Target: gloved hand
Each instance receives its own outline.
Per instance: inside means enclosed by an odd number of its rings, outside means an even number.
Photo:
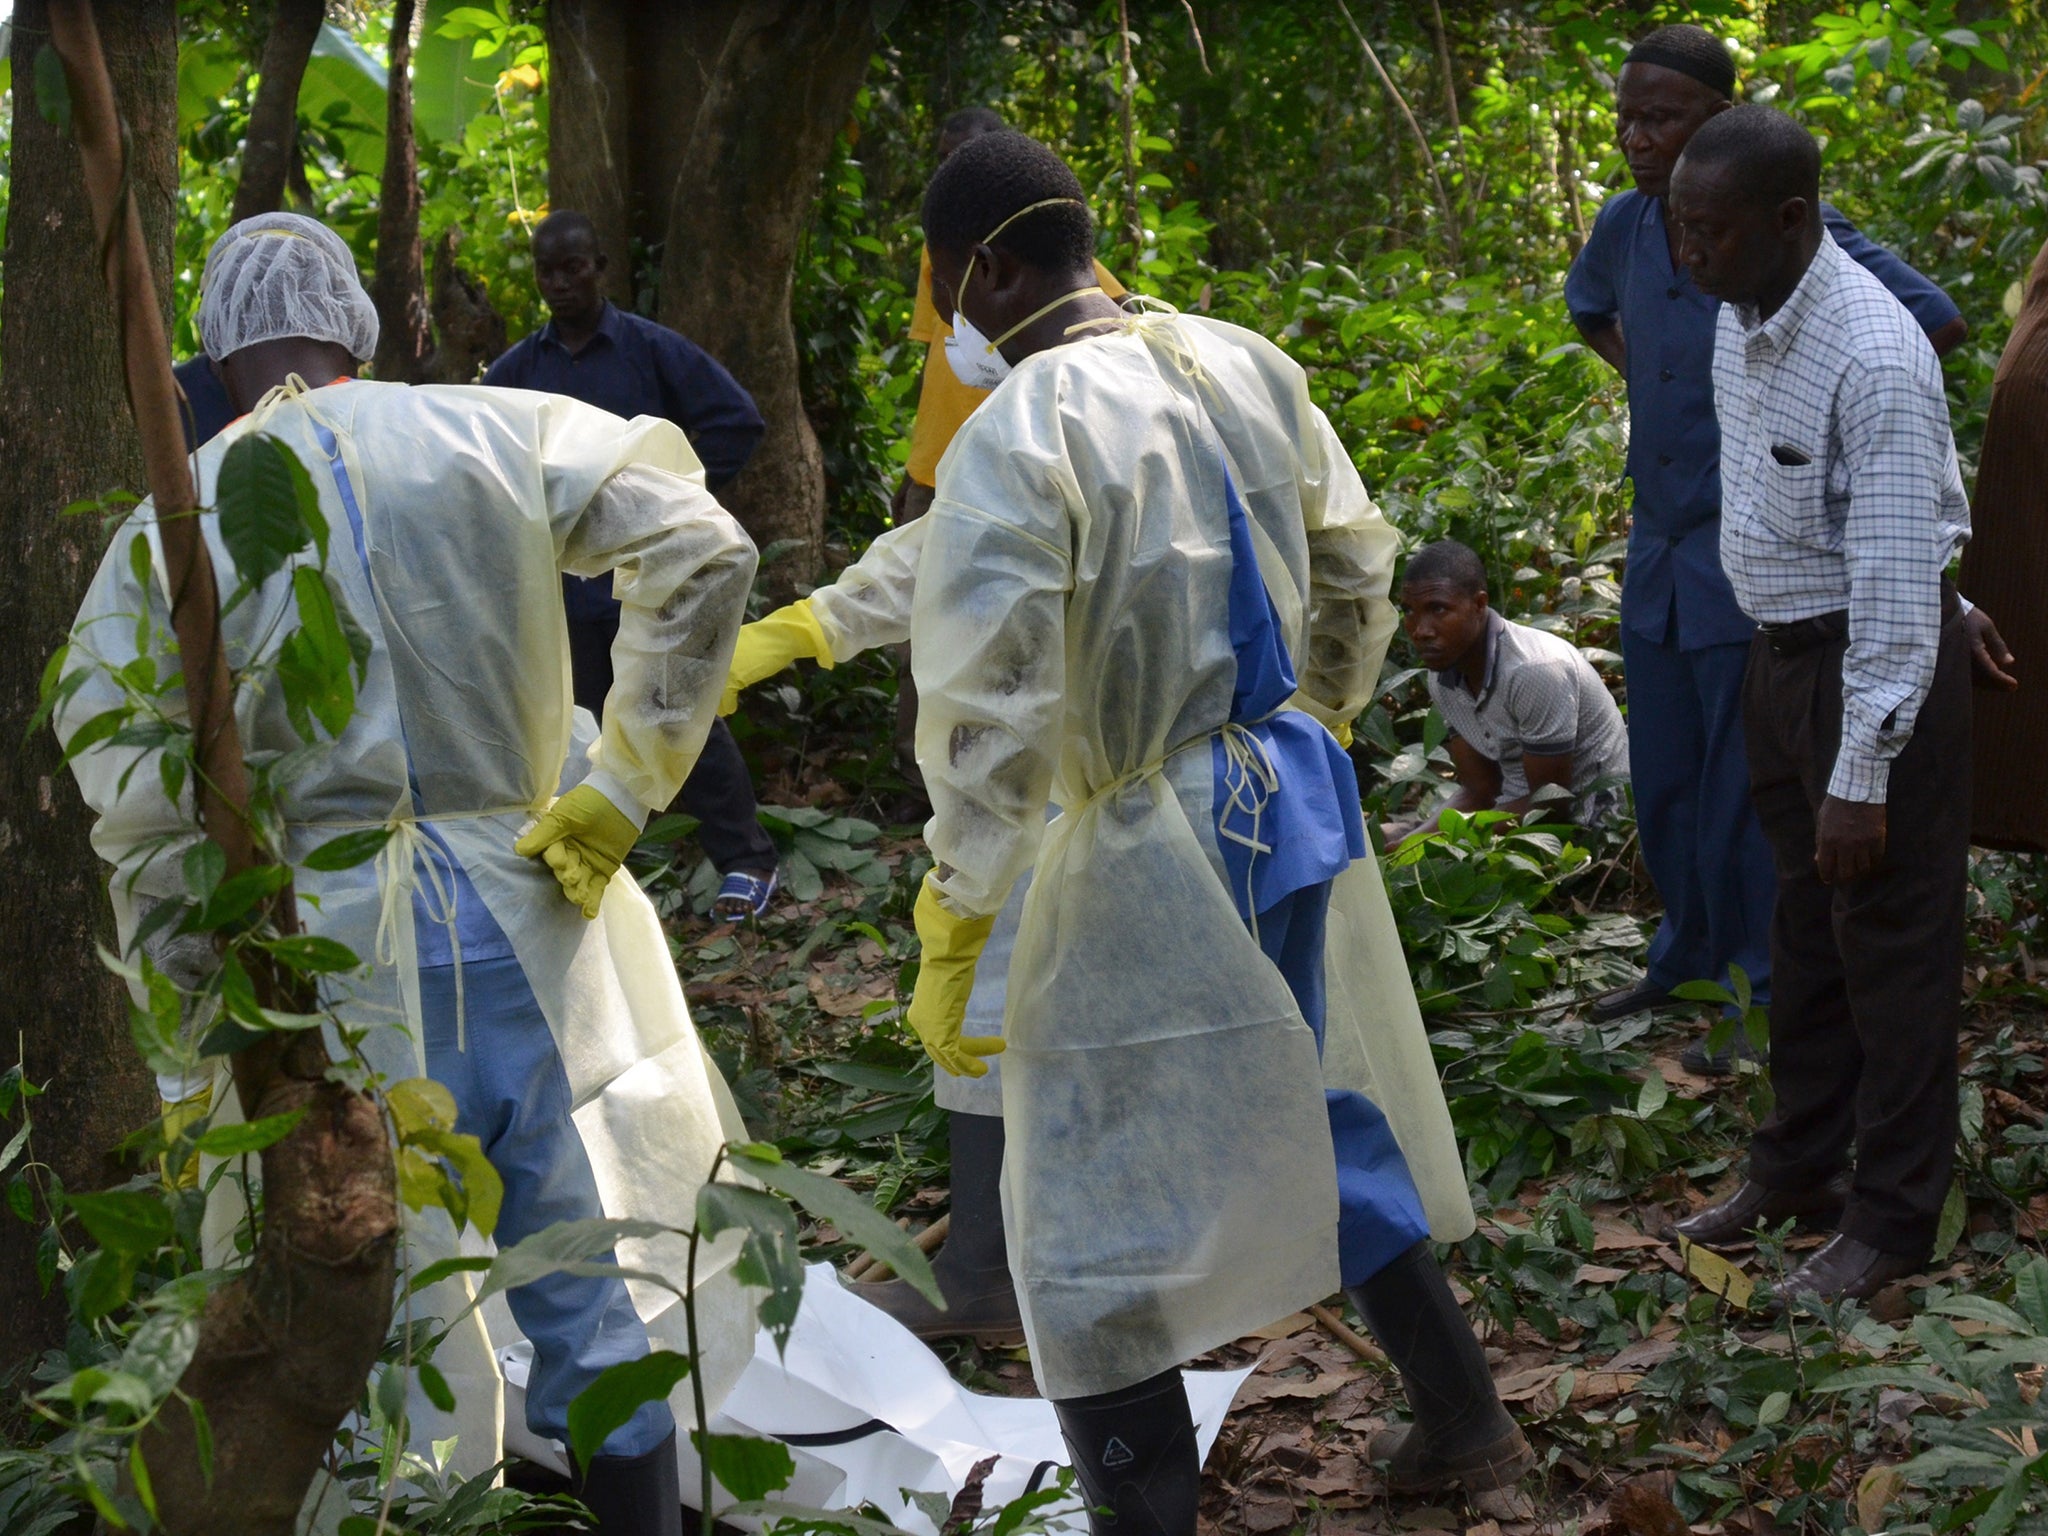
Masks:
[[[739,632],[728,679],[717,710],[721,716],[730,715],[737,708],[739,692],[803,659],[814,659],[829,670],[835,664],[825,635],[806,598],[782,607],[759,620],[744,625]]]
[[[565,896],[579,907],[587,920],[596,918],[604,888],[638,838],[640,829],[600,790],[587,783],[576,786],[558,800],[514,846],[520,856],[544,858],[554,872]]]
[[[1353,724],[1349,721],[1343,721],[1330,728],[1334,737],[1341,748],[1347,751],[1351,750],[1354,740]]]
[[[994,915],[966,920],[944,910],[928,875],[915,906],[915,924],[922,946],[920,969],[906,1018],[936,1065],[955,1076],[981,1077],[989,1070],[982,1058],[1003,1052],[1006,1043],[1001,1036],[962,1036],[961,1031],[978,959],[994,925]]]

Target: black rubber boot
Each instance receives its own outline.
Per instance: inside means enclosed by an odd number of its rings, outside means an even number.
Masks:
[[[683,1526],[677,1454],[677,1434],[673,1429],[659,1445],[642,1455],[630,1457],[600,1455],[593,1458],[572,1491],[595,1518],[597,1536],[682,1536]]]
[[[1194,1425],[1179,1370],[1172,1370],[1132,1387],[1096,1396],[1053,1403],[1090,1515],[1093,1536],[1194,1536],[1200,1489],[1200,1469]]]
[[[950,1219],[947,1236],[931,1266],[948,1309],[940,1311],[901,1279],[851,1284],[851,1291],[890,1314],[921,1340],[968,1336],[987,1346],[1011,1346],[1023,1341],[1022,1321],[1008,1262],[999,1186],[1006,1142],[1002,1117],[950,1112],[951,1172]]]
[[[1415,1422],[1375,1435],[1370,1458],[1389,1463],[1387,1481],[1395,1492],[1423,1492],[1455,1486],[1476,1493],[1513,1485],[1534,1461],[1527,1441],[1501,1404],[1484,1355],[1427,1242],[1419,1242],[1347,1295],[1400,1374]]]

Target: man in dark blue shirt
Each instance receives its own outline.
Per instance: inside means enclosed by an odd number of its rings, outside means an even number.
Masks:
[[[210,357],[203,353],[176,366],[173,373],[186,398],[186,406],[181,413],[185,430],[187,452],[193,451],[226,428],[238,415]]]
[[[1736,72],[1723,43],[1699,27],[1667,25],[1648,34],[1632,49],[1617,82],[1618,138],[1637,187],[1608,199],[1565,284],[1566,303],[1587,344],[1625,375],[1631,426],[1626,469],[1634,497],[1621,615],[1633,783],[1643,857],[1666,908],[1642,981],[1595,1000],[1589,1015],[1602,1021],[1670,1003],[1675,986],[1698,979],[1727,982],[1731,964],[1743,969],[1760,1004],[1770,997],[1769,933],[1777,880],[1771,854],[1752,808],[1741,707],[1742,683],[1755,624],[1740,611],[1720,564],[1720,441],[1711,376],[1719,302],[1701,293],[1676,259],[1677,231],[1667,218],[1665,196],[1673,167],[1698,126],[1731,104]],[[1956,306],[1936,285],[1856,231],[1839,212],[1823,204],[1824,221],[1840,248],[1878,277],[1913,314],[1939,353],[1959,344],[1967,328]],[[1683,1059],[1694,1070],[1728,1070],[1698,1042]]]
[[[707,488],[716,495],[740,473],[757,446],[765,426],[750,396],[715,359],[677,332],[612,305],[600,292],[607,264],[587,216],[562,210],[537,227],[532,245],[537,285],[552,314],[551,322],[514,345],[484,374],[484,384],[564,394],[624,417],[660,416],[680,425],[705,468]],[[723,919],[763,913],[774,893],[778,860],[773,842],[759,824],[751,780],[736,741],[722,718],[714,723],[696,768],[684,785],[678,803],[700,821],[699,840],[723,879],[713,910]],[[575,701],[598,714],[612,683],[610,651],[621,611],[608,579],[563,578]]]

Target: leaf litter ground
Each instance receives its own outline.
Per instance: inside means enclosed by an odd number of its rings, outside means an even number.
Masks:
[[[1635,1044],[1694,1131],[1660,1167],[1617,1176],[1616,1164],[1568,1154],[1485,1210],[1478,1234],[1450,1254],[1453,1283],[1480,1333],[1500,1393],[1534,1444],[1542,1466],[1514,1494],[1400,1499],[1382,1489],[1366,1450],[1373,1433],[1406,1414],[1398,1383],[1339,1295],[1215,1352],[1197,1365],[1253,1369],[1205,1468],[1202,1529],[1221,1533],[1459,1531],[1474,1536],[1642,1536],[1880,1529],[1888,1498],[1914,1495],[1893,1469],[1971,1407],[1924,1390],[1810,1391],[1839,1371],[1925,1364],[1915,1305],[2012,1291],[2011,1271],[2048,1224],[2048,1194],[2038,1193],[2044,1120],[2039,1065],[2023,1048],[2041,1029],[2033,993],[2033,965],[2022,947],[2009,963],[1976,966],[1966,1034],[1965,1156],[1939,1263],[1871,1302],[1788,1328],[1768,1307],[1768,1285],[1822,1239],[1793,1233],[1718,1256],[1667,1238],[1668,1221],[1734,1185],[1759,1079],[1695,1078],[1677,1058],[1703,1021],[1667,1014]],[[753,1125],[803,1161],[859,1187],[915,1232],[946,1212],[944,1118],[931,1106],[926,1069],[895,1017],[914,943],[907,912],[927,862],[905,801],[897,827],[859,837],[859,860],[831,858],[819,881],[754,924],[717,926],[695,913],[708,883],[686,842],[677,861],[638,871],[663,905],[693,1011]],[[976,1390],[1026,1396],[1034,1391],[1024,1351],[994,1352],[963,1342],[939,1346],[957,1376]],[[824,816],[806,830],[831,840],[844,791],[817,778],[773,787]],[[1639,884],[1623,879],[1579,927],[1611,952],[1613,916],[1641,902]],[[805,1232],[812,1256],[858,1259],[830,1227]],[[1997,1326],[1962,1318],[1955,1337],[2005,1336]],[[2008,1436],[2019,1459],[2036,1445],[2032,1430]]]

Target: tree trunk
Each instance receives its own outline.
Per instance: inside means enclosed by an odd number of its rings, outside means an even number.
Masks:
[[[235,221],[281,208],[296,139],[298,99],[303,76],[324,18],[324,0],[277,0],[260,61],[260,81],[246,136],[242,172],[231,214]]]
[[[428,316],[420,228],[420,198],[410,76],[415,0],[397,0],[392,20],[388,58],[386,157],[382,174],[377,250],[371,293],[379,316],[380,333],[374,368],[378,379],[394,382],[421,382],[433,342]]]
[[[873,5],[865,0],[727,0],[698,7],[730,16],[723,46],[707,68],[708,78],[671,203],[662,266],[660,318],[716,356],[752,394],[768,427],[751,465],[722,497],[759,545],[793,540],[795,551],[772,568],[768,583],[779,590],[814,577],[822,554],[824,487],[822,454],[801,402],[799,361],[790,313],[794,264],[836,136],[846,121],[878,36]]]
[[[636,57],[628,37],[627,7],[619,0],[552,0],[546,14],[549,81],[548,203],[552,210],[579,210],[592,220],[606,264],[606,295],[623,307],[633,308],[632,240],[628,208],[632,178],[632,148],[628,132],[632,73],[628,62]]]
[[[77,153],[36,110],[33,63],[47,36],[46,0],[17,0],[11,33],[14,94],[4,292],[0,307],[0,588],[9,594],[7,645],[0,649],[0,720],[13,722],[0,757],[0,847],[14,876],[0,883],[0,927],[11,962],[0,996],[0,1038],[11,1065],[18,1040],[27,1078],[49,1088],[36,1102],[34,1153],[67,1188],[96,1189],[123,1176],[109,1149],[155,1113],[154,1086],[128,1038],[126,991],[98,961],[94,944],[114,942],[102,865],[88,842],[89,817],[49,731],[20,736],[36,705],[43,665],[65,637],[105,546],[100,519],[59,515],[72,501],[144,483],[137,435],[126,406],[114,319],[105,298]],[[168,296],[176,186],[176,22],[172,0],[138,0],[106,8],[107,51],[132,132],[133,191],[140,206],[158,292]],[[10,1218],[0,1225],[0,1370],[12,1370],[64,1340],[66,1312],[61,1293],[46,1295],[35,1274],[36,1231]]]
[[[395,1164],[380,1106],[330,1077],[332,1061],[319,1031],[270,1033],[230,1058],[236,1090],[246,1120],[297,1112],[296,1128],[261,1152],[264,1205],[253,1263],[207,1299],[195,1351],[178,1384],[195,1408],[168,1405],[138,1437],[167,1536],[235,1530],[250,1536],[290,1536],[309,1487],[380,1350],[392,1312],[398,1219]],[[88,0],[52,0],[47,16],[69,88],[73,134],[96,237],[88,253],[116,300],[125,392],[141,437],[148,486],[157,512],[165,576],[196,752],[194,791],[200,827],[224,857],[227,878],[267,860],[255,837],[213,569],[197,520],[161,306],[166,287],[152,266],[131,186],[125,134]],[[248,961],[257,1001],[264,1007],[302,1013],[317,1005],[311,985],[252,954]],[[288,883],[264,914],[280,933],[297,931],[294,896]]]

